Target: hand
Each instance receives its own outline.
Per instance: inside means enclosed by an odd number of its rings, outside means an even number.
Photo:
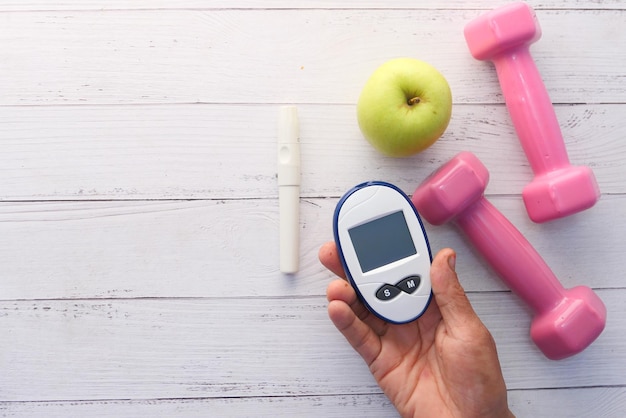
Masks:
[[[456,255],[452,249],[444,249],[437,254],[431,265],[431,280],[434,297],[424,314],[416,321],[399,325],[387,323],[369,312],[359,300],[352,286],[346,280],[336,280],[330,283],[327,289],[329,318],[364,360],[381,388],[403,417],[513,417],[507,405],[507,393],[493,338],[474,311],[459,282],[455,270]],[[345,277],[334,242],[330,242],[320,248],[319,257],[323,265],[340,277]]]

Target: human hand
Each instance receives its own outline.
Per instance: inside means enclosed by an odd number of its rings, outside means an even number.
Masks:
[[[450,249],[443,249],[434,258],[431,268],[431,283],[434,297],[424,314],[415,321],[401,325],[387,323],[374,315],[360,302],[353,288],[347,281],[338,279],[331,282],[327,288],[328,314],[333,323],[365,361],[380,387],[403,417],[512,417],[507,401],[507,393],[493,337],[475,313],[455,272],[456,253]],[[346,278],[333,241],[320,247],[319,258],[323,265],[340,277]]]

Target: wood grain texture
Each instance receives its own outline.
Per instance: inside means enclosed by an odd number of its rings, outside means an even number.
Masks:
[[[398,415],[385,396],[379,393],[357,395],[301,396],[279,397],[180,399],[143,400],[131,401],[127,400],[35,402],[0,402],[0,411],[3,417],[11,418],[40,416],[44,414],[49,417],[83,417],[87,416],[95,418],[114,416],[120,418],[143,416],[170,418],[182,418],[205,417],[210,413],[215,416],[244,417],[283,417],[304,416],[303,411],[312,411],[310,416],[339,417],[353,416],[366,417],[393,417]],[[509,391],[509,402],[514,413],[526,413],[537,418],[547,418],[566,415],[573,418],[601,417],[606,418],[623,418],[623,410],[614,405],[626,402],[626,390],[622,387],[605,387],[599,388],[556,389],[544,390],[517,390]]]
[[[317,249],[325,242],[332,239],[332,214],[338,199],[306,199],[301,203],[301,268],[296,276],[283,276],[278,272],[277,200],[257,200],[144,202],[22,203],[0,205],[0,230],[4,238],[0,250],[3,279],[0,283],[0,299],[191,297],[233,297],[233,281],[246,283],[236,287],[236,295],[243,297],[265,297],[323,295],[331,276],[317,261]],[[626,229],[626,198],[621,195],[606,197],[586,213],[547,225],[535,225],[528,219],[518,198],[499,198],[491,200],[520,230],[534,246],[566,287],[584,284],[597,288],[624,288],[621,276],[623,234]],[[426,224],[433,252],[448,246],[457,250],[462,283],[468,291],[494,291],[507,289],[453,225],[434,227]],[[612,224],[605,223],[604,219],[615,219]]]
[[[377,392],[377,387],[366,366],[342,338],[327,318],[325,298],[321,297],[279,298],[242,298],[234,296],[209,299],[80,300],[21,301],[0,303],[0,312],[5,332],[0,344],[2,355],[0,386],[5,401],[27,401],[239,397],[353,394]],[[495,338],[508,389],[559,388],[589,386],[626,386],[625,346],[626,312],[623,302],[626,290],[615,290],[597,290],[610,313],[606,329],[597,341],[581,354],[558,362],[547,360],[531,342],[528,335],[530,319],[524,307],[510,293],[502,292],[470,294],[470,301]]]
[[[14,418],[21,417],[28,418],[45,414],[50,417],[107,417],[128,418],[142,416],[157,418],[204,418],[208,416],[226,416],[231,418],[258,417],[267,417],[322,416],[332,418],[343,418],[347,416],[357,416],[367,418],[388,417],[392,418],[399,416],[386,397],[379,393],[361,395],[300,396],[278,397],[181,399],[172,400],[128,401],[121,400],[105,401],[68,402],[4,403],[0,403],[0,413],[3,417]]]
[[[581,284],[592,286],[608,307],[607,328],[592,346],[573,358],[557,362],[546,360],[527,336],[532,314],[504,285],[453,226],[426,226],[433,250],[452,246],[458,253],[457,271],[474,307],[496,339],[512,409],[519,417],[626,417],[626,290],[622,278],[626,228],[626,123],[626,6],[622,0],[548,0],[528,2],[537,10],[544,37],[530,48],[554,105],[572,163],[592,166],[603,194],[596,207],[577,215],[540,226],[529,221],[519,196],[533,176],[511,124],[493,66],[470,57],[461,31],[467,20],[503,3],[499,0],[400,1],[276,0],[0,1],[0,297],[0,417],[37,417],[356,416],[363,417],[398,416],[363,364],[326,317],[325,287],[333,277],[317,261],[317,248],[331,237],[332,214],[339,197],[356,183],[373,179],[390,181],[409,193],[431,172],[461,150],[473,150],[491,171],[487,196],[534,245],[566,288]],[[450,82],[454,98],[453,118],[444,136],[430,149],[414,157],[396,160],[378,155],[361,136],[355,119],[355,104],[365,80],[378,65],[395,56],[413,56],[434,64]],[[276,117],[281,104],[298,104],[302,145],[301,270],[289,277],[278,272],[278,214],[276,180]]]
[[[473,60],[462,36],[462,27],[480,11],[462,10],[424,12],[420,10],[234,10],[230,9],[196,10],[166,10],[0,13],[1,70],[0,81],[4,87],[0,105],[33,105],[155,103],[315,103],[354,104],[362,86],[374,69],[389,59],[400,56],[412,56],[433,64],[449,81],[456,103],[502,103],[502,95],[492,64]],[[533,46],[533,53],[552,100],[557,103],[625,103],[626,35],[622,29],[626,23],[626,11],[545,10],[538,13],[543,26],[543,38]],[[585,32],[580,30],[580,21],[585,21]]]
[[[1,108],[4,120],[0,127],[0,161],[4,181],[0,183],[0,200],[195,199],[276,198],[276,129],[278,105],[185,105],[87,106],[12,106]],[[397,159],[385,157],[375,151],[363,138],[357,125],[355,105],[299,105],[302,160],[302,196],[307,197],[338,197],[355,184],[374,178],[393,182],[410,194],[428,174],[461,150],[472,150],[492,172],[487,194],[519,195],[533,175],[504,105],[459,105],[454,106],[452,119],[444,136],[426,151],[411,158]],[[571,163],[592,166],[604,194],[626,193],[626,167],[621,159],[626,151],[626,126],[623,122],[623,105],[564,105],[556,107]]]
[[[114,10],[195,9],[373,9],[453,10],[458,9],[481,9],[486,10],[497,7],[503,4],[500,0],[433,0],[417,2],[410,0],[395,0],[391,6],[387,0],[353,0],[349,1],[333,0],[306,0],[295,2],[287,0],[137,0],[130,2],[122,0],[66,0],[62,2],[55,0],[46,0],[30,1],[25,4],[12,0],[1,0],[0,5],[0,10],[5,11],[74,10]],[[541,1],[532,0],[527,2],[537,9],[587,9],[591,10],[614,9],[621,10],[625,8],[622,0],[545,0]]]

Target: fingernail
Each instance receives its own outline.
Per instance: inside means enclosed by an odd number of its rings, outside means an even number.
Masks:
[[[456,254],[452,254],[448,259],[448,262],[449,266],[453,272],[454,270],[455,272],[456,258]]]

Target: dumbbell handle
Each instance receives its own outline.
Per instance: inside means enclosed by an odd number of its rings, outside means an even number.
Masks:
[[[520,297],[538,314],[552,310],[563,298],[565,291],[557,278],[534,248],[511,222],[507,219],[485,198],[481,197],[470,207],[458,216],[454,221],[512,291]]]
[[[528,45],[521,45],[515,49],[492,58],[504,96],[506,104],[520,141],[535,174],[542,174],[568,165],[569,161],[560,127],[549,96],[538,70],[530,53]]]

